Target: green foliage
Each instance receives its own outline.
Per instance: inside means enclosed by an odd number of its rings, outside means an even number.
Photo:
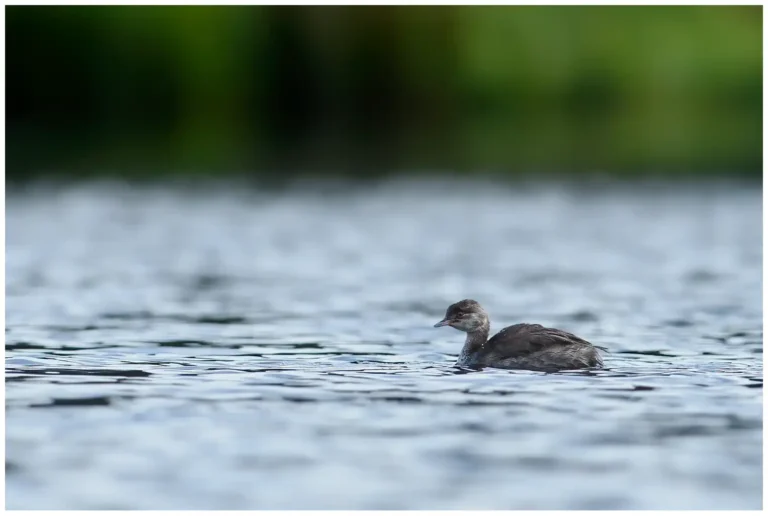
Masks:
[[[735,171],[759,174],[762,160],[762,10],[760,6],[490,7],[190,7],[47,7],[15,6],[7,7],[7,160],[10,177],[22,177],[42,171],[142,173],[340,171],[362,176],[385,170],[431,170],[529,172],[694,173]]]

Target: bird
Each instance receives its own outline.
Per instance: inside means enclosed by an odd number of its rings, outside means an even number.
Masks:
[[[505,369],[520,369],[551,372],[555,371],[603,367],[603,361],[598,349],[605,350],[569,332],[536,324],[522,323],[506,327],[489,339],[490,321],[488,314],[478,302],[472,299],[464,299],[449,306],[443,319],[433,327],[450,326],[467,334],[464,346],[457,361],[456,366],[475,369],[486,367]]]

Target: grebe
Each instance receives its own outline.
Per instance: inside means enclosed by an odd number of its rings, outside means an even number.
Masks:
[[[444,319],[434,325],[435,327],[448,326],[467,333],[466,341],[457,362],[459,366],[471,368],[491,367],[495,368],[549,371],[602,367],[603,362],[596,346],[570,333],[558,329],[548,328],[538,324],[516,324],[505,328],[489,339],[490,322],[487,313],[477,301],[466,299],[448,306]]]

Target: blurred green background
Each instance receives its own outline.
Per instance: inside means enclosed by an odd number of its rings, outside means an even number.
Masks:
[[[762,6],[488,7],[282,7],[6,6],[6,127],[7,175],[12,180],[46,175],[123,175],[137,177],[238,174],[289,177],[293,174],[371,176],[390,172],[421,173],[580,174],[598,172],[619,175],[762,175]]]

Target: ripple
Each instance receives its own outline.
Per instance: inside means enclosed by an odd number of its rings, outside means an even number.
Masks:
[[[575,192],[563,185],[517,188],[450,187],[440,190],[396,184],[325,197],[315,192],[217,192],[196,196],[169,189],[82,185],[54,193],[8,197],[6,258],[6,491],[8,509],[587,509],[757,509],[762,504],[762,315],[760,245],[760,189],[673,187],[656,191],[619,187]],[[449,304],[466,296],[480,300],[490,312],[494,329],[522,321],[561,326],[607,348],[605,370],[550,373],[455,367],[463,335],[431,328]]]

